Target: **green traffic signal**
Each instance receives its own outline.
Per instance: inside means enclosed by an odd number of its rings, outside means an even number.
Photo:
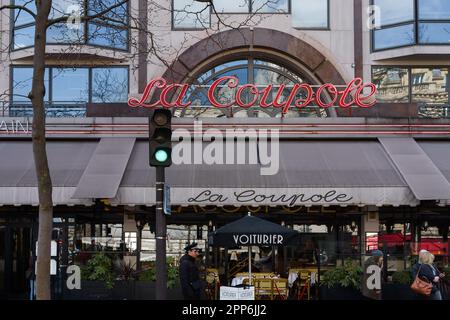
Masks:
[[[155,159],[159,162],[165,162],[168,158],[168,153],[164,150],[157,150],[155,153]]]
[[[168,167],[172,164],[171,157],[172,142],[171,141],[172,133],[171,122],[172,114],[170,110],[164,109],[155,109],[152,116],[149,120],[149,164],[153,167]]]

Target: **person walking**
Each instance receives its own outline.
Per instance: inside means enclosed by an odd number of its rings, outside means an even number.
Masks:
[[[440,272],[434,264],[434,255],[426,250],[421,250],[419,253],[419,261],[413,267],[413,277],[414,279],[418,273],[419,278],[428,280],[433,285],[432,288],[431,295],[426,299],[433,300],[442,300],[442,296],[441,292],[439,288],[439,283],[441,278],[445,277],[445,274]]]
[[[365,261],[364,265],[363,288],[362,292],[364,296],[370,299],[378,300],[382,300],[382,285],[383,257],[383,252],[380,250],[373,250],[370,257]]]
[[[201,300],[202,296],[203,282],[200,280],[199,269],[196,264],[196,260],[199,255],[200,250],[195,242],[184,247],[185,253],[180,260],[179,273],[183,296],[185,300]]]

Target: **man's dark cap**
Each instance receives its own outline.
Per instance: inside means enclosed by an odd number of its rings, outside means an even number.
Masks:
[[[185,247],[184,250],[187,252],[195,248],[198,249],[197,246],[197,244],[198,243],[194,242],[190,244]]]

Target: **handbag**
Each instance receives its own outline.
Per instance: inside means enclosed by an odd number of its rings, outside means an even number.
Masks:
[[[431,282],[423,280],[419,277],[420,270],[422,266],[423,265],[421,265],[413,282],[411,285],[411,289],[416,293],[426,296],[430,296],[431,294],[432,288],[433,286]]]

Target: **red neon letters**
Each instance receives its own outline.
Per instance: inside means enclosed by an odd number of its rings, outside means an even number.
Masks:
[[[374,98],[377,90],[375,85],[371,83],[363,83],[362,78],[356,78],[349,82],[344,90],[340,91],[332,84],[327,83],[318,87],[315,91],[311,85],[307,84],[296,84],[291,87],[286,87],[285,83],[276,87],[269,85],[262,89],[252,84],[246,84],[239,86],[239,80],[233,76],[224,76],[213,82],[208,90],[208,99],[212,106],[218,108],[228,108],[232,106],[239,106],[245,108],[256,106],[263,108],[273,107],[282,109],[283,114],[288,112],[290,107],[302,108],[313,104],[323,108],[328,108],[337,105],[342,108],[348,108],[352,106],[357,106],[361,108],[368,108],[373,106],[377,102]],[[148,83],[140,99],[134,98],[129,98],[128,105],[131,107],[138,107],[153,108],[160,107],[169,108],[176,107],[185,108],[190,106],[191,102],[185,100],[190,84],[167,84],[166,80],[162,78],[157,78]],[[227,99],[226,103],[222,102],[218,98],[218,92],[225,86],[232,89],[237,88],[236,93],[232,99]],[[154,95],[156,89],[160,98],[151,103],[146,103],[149,99],[151,91]],[[304,99],[297,99],[299,93],[301,92]],[[365,95],[362,93],[366,87],[369,93]],[[288,95],[285,95],[287,89]]]

